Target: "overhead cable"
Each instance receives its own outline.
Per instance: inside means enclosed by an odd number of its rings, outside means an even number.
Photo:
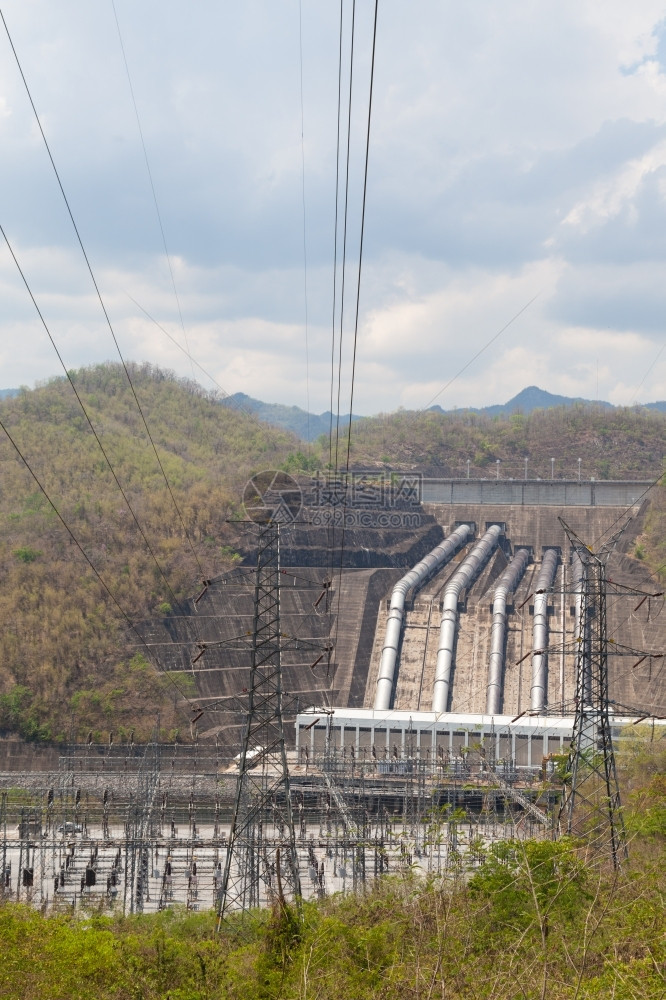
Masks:
[[[131,630],[138,636],[141,643],[145,648],[149,648],[135,625],[122,607],[112,591],[93,563],[76,536],[67,523],[19,447],[4,422],[0,419],[0,428],[5,434],[14,449],[50,506],[81,554]],[[193,702],[181,689],[168,671],[161,671],[189,705],[193,707]]]
[[[112,0],[112,7],[125,69],[141,142],[143,152],[154,204],[171,281],[181,326],[188,354],[189,354],[189,342],[183,318],[180,300],[176,285],[171,259],[167,246],[166,237],[149,160],[147,150],[128,62],[115,4],[115,0]],[[194,379],[194,371],[192,367],[192,374]]]
[[[305,156],[304,143],[304,111],[303,88],[303,54],[302,31],[302,0],[299,0],[299,50],[301,143],[302,205],[303,237],[304,289],[305,346],[306,366],[306,401],[307,423],[307,451],[309,457],[311,448],[310,433],[310,396],[309,373],[309,351],[308,310],[307,257],[306,222]]]
[[[334,232],[331,345],[329,420],[328,453],[328,470],[330,475],[333,468],[333,430],[334,408],[335,366],[337,287],[340,176],[340,145],[342,78],[343,10],[344,0],[340,0],[338,71],[337,123]],[[328,578],[332,581],[334,569],[335,521],[331,518],[327,526],[327,558]],[[329,616],[332,612],[332,605],[329,605]]]
[[[354,330],[350,396],[349,424],[348,428],[345,473],[345,482],[340,553],[339,576],[340,582],[338,602],[338,616],[336,624],[336,641],[340,612],[342,568],[344,560],[347,494],[346,485],[349,475],[352,428],[352,419],[357,348],[361,282],[367,189],[371,125],[372,103],[375,63],[378,7],[378,0],[375,0],[370,78],[366,135],[364,176],[361,219]],[[337,442],[336,444],[336,468],[337,466]],[[344,280],[344,263],[343,265],[343,282]],[[338,419],[339,417],[339,402],[338,404]]]
[[[349,180],[353,83],[354,46],[355,24],[356,0],[353,0],[352,9],[349,85],[347,124],[345,183],[343,229],[342,269],[340,299],[337,394],[336,415],[335,456],[334,469],[336,476],[339,468],[339,443],[342,359],[343,333],[345,295],[347,238],[349,194]]]
[[[332,461],[334,404],[333,404],[335,377],[336,310],[337,300],[337,267],[338,233],[339,190],[341,103],[342,68],[343,16],[343,0],[340,0],[339,49],[338,84],[337,124],[336,167],[335,200],[334,236],[333,277],[332,318],[331,357],[330,402],[329,435],[329,470],[334,466]]]
[[[156,447],[119,344],[104,302],[72,211],[38,114],[25,76],[2,10],[0,8],[0,15],[31,106],[69,216],[99,302],[129,384],[146,432],[184,533],[201,574],[205,575],[200,561],[194,547]]]
[[[245,407],[218,382],[213,375],[206,370],[193,356],[189,351],[185,348],[129,293],[125,292],[127,296],[161,332],[165,334],[170,341],[216,386],[224,396],[226,402],[234,409],[254,421],[258,428],[266,433],[266,426],[253,411]]]
[[[356,299],[350,395],[350,407],[349,412],[350,418],[347,442],[346,471],[349,472],[351,440],[351,434],[355,379],[359,317],[361,279],[362,271],[368,174],[373,90],[374,78],[378,5],[378,0],[375,0],[370,82],[368,106],[363,192],[362,205]]]
[[[536,300],[540,293],[536,294],[498,331],[465,363],[462,367],[432,398],[426,405],[416,412],[415,417],[416,417],[428,410],[439,397],[503,334]]]
[[[22,280],[29,295],[71,387],[117,486],[149,552],[164,582],[173,601],[177,606],[181,607],[142,527],[123,487],[119,480],[112,463],[93,424],[86,407],[66,366],[49,328],[4,229],[0,223],[0,230]]]

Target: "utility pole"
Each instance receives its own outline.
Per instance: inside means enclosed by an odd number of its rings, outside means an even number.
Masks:
[[[300,904],[301,891],[283,723],[281,665],[279,523],[270,518],[259,530],[247,719],[239,759],[235,801],[218,906],[218,927],[235,910],[245,910],[265,902],[274,902],[283,907],[290,901]]]
[[[559,812],[560,833],[588,838],[596,855],[602,858],[608,857],[616,870],[627,857],[626,835],[622,815],[613,744],[609,719],[608,644],[606,606],[606,550],[597,555],[589,549],[560,518],[572,547],[582,563],[581,593],[578,618],[575,625],[576,659],[576,712],[573,734],[566,765],[565,789]]]

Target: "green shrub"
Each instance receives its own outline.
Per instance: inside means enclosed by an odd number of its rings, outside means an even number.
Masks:
[[[22,563],[31,563],[37,560],[42,555],[42,551],[34,549],[28,546],[23,546],[13,551],[13,555]]]

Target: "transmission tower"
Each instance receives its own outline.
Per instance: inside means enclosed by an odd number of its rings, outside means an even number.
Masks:
[[[570,541],[572,549],[581,561],[580,599],[577,603],[578,615],[576,623],[576,710],[573,734],[566,765],[565,789],[559,815],[560,832],[589,839],[599,858],[609,857],[615,869],[627,858],[626,840],[609,718],[608,645],[606,603],[606,560],[609,553],[607,548],[595,555],[565,523],[561,521]]]
[[[301,893],[282,713],[280,606],[279,523],[272,519],[260,526],[257,559],[247,720],[242,741],[234,807],[218,906],[218,926],[233,910],[245,910],[265,902],[276,902],[283,906],[289,899],[298,903]]]

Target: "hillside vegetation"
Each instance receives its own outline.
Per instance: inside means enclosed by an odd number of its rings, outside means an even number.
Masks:
[[[176,601],[199,590],[201,578],[216,574],[233,563],[238,534],[227,521],[239,516],[243,485],[252,472],[281,463],[293,448],[295,439],[218,403],[196,386],[147,366],[132,366],[132,379],[181,515],[176,511],[121,366],[105,365],[72,373],[75,384],[147,540],[143,539],[68,382],[62,378],[0,402],[0,418],[118,603],[132,621],[167,613]],[[134,728],[138,737],[149,732],[160,709],[165,734],[181,727],[186,716],[176,703],[181,700],[170,679],[158,673],[137,649],[135,635],[77,548],[4,433],[0,433],[0,728],[47,740],[113,729],[120,736]],[[187,678],[176,678],[180,690],[187,692]]]
[[[147,365],[131,367],[138,397],[181,514],[177,514],[122,368],[108,363],[71,374],[146,539],[141,535],[67,380],[60,378],[0,401],[0,418],[124,612],[134,621],[163,615],[200,590],[201,580],[232,566],[244,535],[230,520],[243,517],[241,501],[244,483],[257,470],[279,467],[298,473],[327,468],[329,451],[323,437],[309,449],[295,437],[224,405],[196,385]],[[7,438],[0,431],[0,730],[45,740],[108,734],[146,736],[160,711],[163,735],[174,735],[189,717],[182,696],[193,692],[191,678],[163,675],[147,662],[123,616],[79,551]],[[576,478],[581,457],[583,478],[658,478],[666,446],[666,414],[643,410],[609,410],[572,407],[496,418],[472,414],[400,413],[355,422],[352,429],[351,465],[379,470],[416,468],[434,475],[466,476],[469,458],[471,475],[495,477],[499,458],[501,476],[523,476],[526,456],[530,478],[549,477],[553,457],[556,477]],[[653,572],[666,562],[666,490],[655,489],[639,552]]]
[[[526,458],[528,479],[550,479],[552,469],[555,479],[578,480],[579,468],[582,480],[619,480],[636,479],[646,481],[647,517],[635,554],[645,561],[647,570],[657,579],[666,580],[666,488],[662,479],[666,449],[666,413],[646,408],[609,409],[601,406],[573,405],[519,414],[491,416],[466,412],[451,414],[401,412],[360,421],[352,428],[351,457],[354,467],[384,469],[415,469],[434,477],[467,477],[478,478],[524,479]],[[319,447],[327,454],[327,444],[322,440]]]
[[[666,993],[666,873],[664,843],[666,824],[666,752],[646,739],[619,756],[627,824],[631,836],[629,861],[618,873],[601,868],[584,843],[551,840],[495,843],[471,875],[451,873],[424,877],[409,869],[384,878],[364,895],[331,898],[305,906],[302,921],[291,907],[232,917],[216,935],[214,915],[168,910],[155,916],[129,917],[99,915],[43,917],[38,911],[10,904],[0,907],[0,992],[6,1000],[163,1000],[405,1000],[516,1000],[655,1000]]]
[[[578,479],[578,457],[581,461],[581,476],[585,479],[657,479],[663,471],[663,458],[666,453],[666,414],[641,408],[610,410],[599,407],[579,405],[535,411],[528,415],[518,413],[493,417],[466,412],[451,414],[401,412],[359,421],[352,428],[352,458],[355,465],[383,464],[392,467],[416,467],[433,476],[466,477],[468,459],[471,477],[495,477],[499,458],[501,478],[523,478],[527,458],[529,479],[551,478],[551,459],[555,458],[554,473],[557,479]]]
[[[648,508],[643,533],[635,550],[655,579],[666,580],[666,489],[662,478],[666,453],[666,413],[646,408],[609,409],[602,406],[573,405],[521,414],[490,416],[466,412],[451,414],[401,412],[359,421],[352,427],[351,460],[354,468],[417,470],[429,476],[461,478],[468,476],[478,478],[524,479],[526,458],[528,479],[551,479],[551,468],[556,479],[578,480],[579,468],[582,480],[619,480],[636,479],[646,481]],[[323,461],[328,452],[326,441],[319,441]],[[340,452],[346,455],[346,441]]]

